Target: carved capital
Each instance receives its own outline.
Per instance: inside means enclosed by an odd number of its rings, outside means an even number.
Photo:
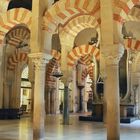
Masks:
[[[48,64],[48,61],[53,57],[51,55],[43,53],[32,53],[28,55],[29,57],[30,58],[31,58],[35,66],[35,69],[40,70],[45,70],[46,64],[47,62]]]
[[[124,51],[124,49],[121,45],[117,44],[113,44],[115,45],[111,45],[103,46],[103,49],[101,49],[101,54],[105,60],[106,65],[117,65],[119,63],[120,59],[123,55]]]

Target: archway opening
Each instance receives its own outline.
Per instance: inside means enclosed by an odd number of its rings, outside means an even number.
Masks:
[[[23,112],[24,113],[30,113],[32,109],[32,96],[31,83],[29,81],[29,69],[27,65],[26,65],[23,70],[21,74],[21,83],[20,98],[20,105]]]

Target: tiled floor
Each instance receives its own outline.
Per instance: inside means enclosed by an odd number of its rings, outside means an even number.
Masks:
[[[56,116],[47,116],[46,123],[46,135],[45,140],[106,140],[106,130],[104,125],[102,124],[104,123],[90,122],[79,122],[78,120],[78,116],[76,115],[71,115],[70,122],[71,124],[65,126],[61,124],[62,120],[62,116],[58,115]],[[25,117],[18,120],[0,120],[0,140],[32,140],[32,125],[31,120],[29,117]],[[121,124],[121,140],[140,140],[140,121],[136,121],[130,124]]]

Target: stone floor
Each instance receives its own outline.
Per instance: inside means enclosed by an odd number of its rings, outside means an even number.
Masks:
[[[47,116],[46,121],[46,135],[45,140],[106,140],[106,131],[105,127],[103,123],[95,122],[82,122],[78,121],[78,115],[71,115],[70,120],[70,125],[65,125],[65,126],[61,124],[62,120],[62,116],[60,115],[54,115],[50,116]],[[0,120],[0,140],[32,140],[32,125],[30,117],[24,117],[19,120]],[[121,124],[121,140],[140,140],[140,120],[139,120],[129,124]]]

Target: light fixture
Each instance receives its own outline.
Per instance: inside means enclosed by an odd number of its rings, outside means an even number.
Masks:
[[[97,84],[101,84],[99,83],[103,84],[104,82],[103,83],[103,79],[100,73],[97,80]]]
[[[59,28],[60,24],[58,24],[58,26],[56,30],[57,32],[52,35],[52,41],[51,39],[52,45],[52,49],[56,50],[57,52],[61,52],[61,46],[59,34]],[[63,76],[63,73],[58,69],[58,65],[57,60],[55,66],[53,73],[52,71],[52,76],[55,76],[53,77],[59,78]]]
[[[63,73],[58,71],[56,71],[52,73],[52,77],[53,76],[57,78],[59,78],[63,76]]]
[[[90,46],[91,45],[96,44],[98,41],[96,37],[92,37],[90,41],[88,42]]]
[[[130,31],[127,31],[125,24],[124,24],[122,28],[122,32],[124,40],[125,39],[137,39],[132,35],[134,34]]]
[[[62,77],[63,75],[63,74],[59,69],[58,63],[56,61],[54,68],[53,73],[52,71],[52,76],[58,78]]]
[[[28,45],[29,44],[24,41],[20,41],[18,45],[16,47],[17,49],[22,48],[28,46]]]
[[[88,42],[90,46],[91,45],[96,44],[98,41],[98,33],[96,31],[96,36],[95,37],[91,37],[90,41]]]

